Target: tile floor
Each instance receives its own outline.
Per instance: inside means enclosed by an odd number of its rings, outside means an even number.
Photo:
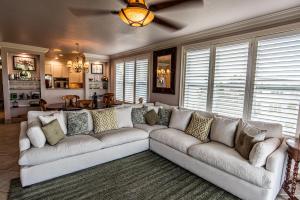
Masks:
[[[0,124],[0,200],[5,200],[7,199],[7,195],[9,191],[10,180],[19,177],[19,168],[17,162],[19,155],[18,142],[19,130],[19,126],[18,122],[13,124]],[[288,198],[286,194],[282,191],[278,197],[277,200],[287,200]],[[298,184],[297,191],[297,196],[300,200],[300,184]]]

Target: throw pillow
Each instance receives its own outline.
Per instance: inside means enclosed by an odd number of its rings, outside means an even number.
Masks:
[[[173,106],[159,102],[155,102],[155,106],[158,106],[162,107],[166,109],[178,109],[178,106]]]
[[[47,142],[51,145],[55,145],[65,137],[64,133],[62,129],[58,120],[56,119],[55,119],[48,124],[43,127],[42,128],[43,131],[45,135]]]
[[[94,130],[93,125],[93,120],[92,115],[90,111],[85,109],[81,109],[83,110],[75,111],[66,111],[62,112],[64,113],[65,124],[67,124],[68,120],[67,117],[68,119],[68,114],[71,113],[75,113],[79,114],[81,113],[85,113],[87,114],[88,122],[88,131],[91,132]]]
[[[198,139],[202,142],[208,142],[208,137],[212,121],[213,121],[213,118],[205,118],[196,113],[193,113],[192,116],[191,120],[185,132],[186,133],[193,136]]]
[[[158,115],[155,111],[156,110],[152,110],[148,112],[144,115],[144,116],[147,123],[147,124],[151,125],[151,126],[156,124],[159,120],[159,116]]]
[[[88,114],[85,112],[81,113],[75,112],[69,112],[67,116],[67,124],[68,130],[67,134],[70,135],[87,134],[89,133],[88,120]]]
[[[170,128],[179,129],[177,130],[185,131],[186,128],[190,121],[191,116],[193,112],[193,111],[182,110],[174,109],[173,108],[169,126]]]
[[[46,138],[43,132],[41,124],[39,121],[32,121],[29,125],[28,123],[27,134],[27,135],[32,145],[37,148],[40,148],[44,146],[46,142]]]
[[[133,127],[132,119],[131,115],[132,109],[132,107],[125,107],[123,108],[119,108],[115,110],[116,112],[117,121],[119,129],[120,128],[129,127]]]
[[[147,113],[147,109],[143,107],[141,108],[132,108],[132,120],[133,124],[143,124],[147,123],[145,121],[144,115]]]
[[[96,134],[109,130],[116,129],[118,128],[116,116],[115,109],[104,109],[106,110],[96,111],[92,111],[93,120],[94,124],[94,130],[95,134]]]
[[[282,141],[278,138],[270,138],[266,140],[261,142],[256,143],[253,147],[250,153],[249,158],[250,163],[256,167],[261,167],[265,165],[268,157],[271,154],[280,146],[281,142]]]
[[[157,114],[158,113],[160,108],[162,107],[160,106],[148,106],[144,105],[144,106],[147,110],[148,111],[154,110]]]
[[[59,111],[61,112],[57,112],[47,116],[40,116],[38,117],[40,120],[43,126],[47,125],[48,124],[56,119],[57,119],[65,135],[67,134],[67,128],[65,122],[63,111]]]
[[[36,121],[40,122],[39,117],[40,116],[47,116],[58,112],[56,111],[28,111],[27,116],[27,123],[29,124],[33,122],[37,122]]]
[[[223,117],[215,117],[212,124],[211,129],[210,139],[213,141],[219,142],[224,144],[230,147],[234,147],[234,142],[236,130],[240,119],[235,119]]]
[[[159,108],[158,114],[159,118],[159,120],[158,124],[160,125],[169,126],[169,124],[172,112],[172,109]]]
[[[255,143],[263,141],[265,139],[265,135],[263,131],[256,128],[248,125],[248,126],[243,129],[240,134],[237,140],[237,144],[235,147],[235,149],[239,152],[241,156],[247,160],[249,160],[249,156],[250,152],[255,144]]]

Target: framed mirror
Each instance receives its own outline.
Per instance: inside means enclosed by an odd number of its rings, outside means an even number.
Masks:
[[[172,48],[156,51],[153,54],[153,93],[174,94],[175,94],[175,82],[176,64],[176,60],[177,48],[175,47],[173,48]]]

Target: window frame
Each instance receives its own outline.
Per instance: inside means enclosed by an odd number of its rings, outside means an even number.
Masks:
[[[191,50],[198,50],[210,48],[210,65],[207,101],[206,106],[207,104],[206,111],[208,112],[212,112],[213,97],[214,83],[215,72],[216,56],[216,48],[232,44],[236,44],[245,42],[249,42],[248,58],[244,99],[243,116],[240,117],[244,120],[247,121],[251,120],[252,109],[253,103],[254,87],[256,71],[257,54],[258,46],[258,42],[261,40],[276,38],[298,34],[300,34],[300,29],[292,30],[281,30],[280,30],[274,33],[269,32],[272,30],[266,30],[258,31],[246,34],[227,37],[204,42],[200,43],[196,43],[182,46],[181,65],[180,87],[180,91],[179,106],[184,107],[185,82],[186,68],[186,53]],[[298,121],[296,131],[294,137],[299,137],[300,133],[300,100],[299,103],[298,116],[297,123]]]
[[[150,80],[149,76],[150,70],[150,64],[151,58],[150,54],[141,54],[141,55],[126,57],[117,59],[113,61],[114,73],[114,93],[116,93],[116,65],[120,63],[122,63],[124,64],[123,83],[123,101],[124,103],[128,103],[129,102],[125,102],[125,63],[128,62],[133,61],[134,63],[134,84],[133,89],[134,87],[133,96],[133,104],[139,103],[137,102],[136,101],[136,64],[137,60],[147,59],[148,61],[148,65],[147,84],[147,99],[144,101],[148,102],[150,99]]]

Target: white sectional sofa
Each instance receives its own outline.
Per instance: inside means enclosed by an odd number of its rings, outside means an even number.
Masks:
[[[266,165],[262,167],[255,167],[242,157],[236,150],[218,142],[201,143],[198,139],[179,130],[165,126],[157,125],[152,126],[145,124],[136,124],[131,128],[123,128],[110,131],[102,137],[98,139],[89,135],[79,135],[66,137],[58,144],[54,146],[47,145],[42,148],[35,148],[31,146],[30,141],[26,134],[27,126],[27,122],[21,122],[20,145],[20,157],[19,161],[22,187],[27,186],[57,177],[127,156],[151,149],[150,150],[162,156],[195,174],[233,194],[242,199],[251,200],[274,200],[280,190],[284,177],[287,148],[283,140],[281,146],[268,157]],[[250,123],[267,131],[268,137],[282,137],[281,132],[281,125],[268,123],[256,122],[250,122]]]

